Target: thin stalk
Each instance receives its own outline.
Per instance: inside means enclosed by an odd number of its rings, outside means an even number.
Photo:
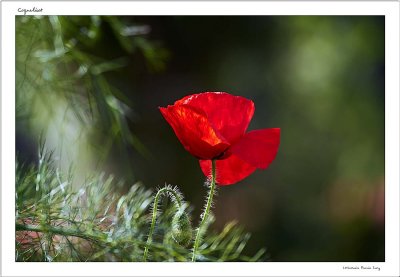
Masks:
[[[148,237],[145,248],[143,257],[143,261],[147,262],[148,250],[150,243],[151,245],[152,240],[152,236],[154,231],[157,213],[157,209],[159,200],[160,197],[163,193],[168,192],[172,194],[176,200],[178,204],[178,208],[180,208],[182,204],[181,200],[177,193],[174,190],[167,187],[164,187],[158,191],[154,199],[154,204],[153,209],[152,220]]]
[[[107,236],[100,234],[99,235],[83,233],[81,231],[68,228],[64,228],[60,227],[50,226],[23,224],[16,223],[15,227],[16,231],[29,231],[43,233],[43,234],[50,233],[54,235],[60,235],[66,237],[76,237],[84,239],[98,245],[106,245],[110,243],[107,240]],[[120,239],[109,244],[114,247],[118,243],[124,244],[129,243],[133,243],[137,244],[141,246],[145,246],[145,242],[129,238],[130,240]],[[165,249],[165,246],[161,244],[157,244],[153,243],[151,247],[156,249],[161,250]]]
[[[94,235],[90,235],[74,230],[63,228],[51,226],[43,226],[27,225],[16,223],[16,231],[29,231],[38,232],[46,234],[56,234],[64,236],[70,236],[77,237],[90,241],[97,243],[101,243],[101,241],[104,241],[104,238],[99,236]]]
[[[206,208],[203,215],[202,219],[199,225],[195,239],[192,256],[192,262],[196,262],[196,253],[201,240],[201,234],[203,226],[206,222],[210,211],[211,209],[213,198],[215,192],[216,178],[216,161],[212,159],[212,172],[210,189],[209,194],[207,201]]]

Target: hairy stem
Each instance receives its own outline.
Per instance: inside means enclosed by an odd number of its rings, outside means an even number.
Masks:
[[[153,208],[152,219],[149,233],[145,248],[143,257],[143,261],[147,261],[148,251],[149,245],[151,244],[152,240],[152,236],[154,231],[157,214],[157,210],[158,204],[160,197],[162,194],[167,192],[172,194],[176,200],[178,204],[178,208],[180,208],[182,204],[181,200],[177,193],[172,189],[167,187],[164,187],[158,191],[154,199],[154,204]]]
[[[212,159],[212,172],[210,189],[207,201],[206,208],[202,217],[202,219],[199,225],[195,239],[192,256],[192,262],[196,262],[196,253],[201,240],[201,234],[203,226],[206,223],[209,213],[210,212],[214,194],[215,193],[216,177],[216,161]]]

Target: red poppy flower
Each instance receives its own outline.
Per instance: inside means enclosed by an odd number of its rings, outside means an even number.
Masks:
[[[246,133],[247,128],[254,113],[255,107],[252,101],[240,96],[236,96],[223,92],[205,92],[184,97],[166,108],[160,108],[161,113],[173,129],[185,149],[200,160],[201,169],[206,176],[211,176],[211,160],[216,160],[216,182],[220,185],[227,185],[235,183],[247,177],[257,169],[266,169],[276,156],[280,141],[280,128],[273,128],[257,130]]]

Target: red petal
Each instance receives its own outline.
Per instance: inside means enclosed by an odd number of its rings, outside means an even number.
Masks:
[[[255,110],[254,105],[252,101],[240,96],[236,96],[223,92],[206,92],[202,93],[191,95],[175,102],[175,105],[185,104],[196,108],[204,112],[212,124],[214,128],[219,131],[222,136],[231,144],[235,143],[246,131]]]
[[[275,159],[278,149],[280,142],[280,128],[271,128],[269,129],[264,129],[252,131],[247,133],[234,145],[229,148],[229,152],[239,157],[243,160],[255,167],[263,169],[267,168],[270,163]]]
[[[161,113],[173,129],[178,138],[186,150],[196,157],[202,159],[212,159],[221,154],[230,144],[216,131],[208,120],[204,113],[192,107],[185,105],[175,105],[164,108],[160,108]]]
[[[235,155],[231,155],[229,158],[221,160],[216,160],[216,183],[220,185],[228,185],[233,184],[240,181],[248,176],[256,170],[257,168],[244,161]],[[203,172],[207,177],[211,177],[211,160],[200,160],[200,165]]]

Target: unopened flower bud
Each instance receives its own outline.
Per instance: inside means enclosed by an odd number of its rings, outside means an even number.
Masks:
[[[185,207],[181,207],[178,211],[174,216],[172,220],[172,238],[179,244],[185,247],[189,245],[192,239],[192,234],[193,232],[189,216],[187,214],[185,211]]]

